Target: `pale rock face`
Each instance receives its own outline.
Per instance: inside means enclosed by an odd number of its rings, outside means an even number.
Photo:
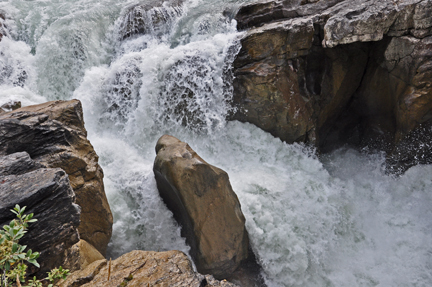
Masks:
[[[156,146],[157,155],[154,164],[154,171],[159,192],[167,205],[173,212],[175,217],[182,227],[182,235],[186,237],[187,242],[191,247],[191,254],[196,264],[198,271],[205,274],[211,274],[218,278],[226,278],[238,268],[242,260],[248,259],[248,236],[245,227],[245,219],[242,213],[238,199],[232,189],[226,172],[207,163],[200,157],[185,143],[171,136],[165,135],[160,138]]]

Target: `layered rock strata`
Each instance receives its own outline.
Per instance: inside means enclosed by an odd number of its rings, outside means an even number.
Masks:
[[[78,228],[80,237],[95,247],[101,254],[105,254],[112,230],[112,216],[104,190],[102,169],[98,164],[98,157],[89,141],[87,140],[84,125],[81,103],[75,99],[71,101],[60,101],[50,102],[39,105],[25,107],[9,112],[0,114],[0,156],[10,155],[19,152],[26,152],[35,163],[48,168],[61,168],[68,175],[70,184],[76,195],[76,202],[81,208],[81,221]]]
[[[7,224],[17,217],[10,211],[17,204],[22,207],[26,206],[25,214],[34,213],[34,216],[38,221],[30,225],[27,235],[19,242],[35,251],[41,252],[39,260],[40,266],[40,275],[63,263],[65,252],[79,240],[78,226],[80,222],[80,208],[75,202],[75,195],[69,183],[67,174],[61,168],[47,168],[31,159],[27,152],[19,152],[0,157],[0,226]],[[34,267],[31,273],[37,270]]]
[[[241,7],[236,17],[239,29],[247,30],[241,40],[242,48],[234,63],[234,104],[239,108],[233,119],[252,123],[287,142],[304,142],[313,144],[324,152],[346,143],[383,149],[397,159],[397,146],[407,140],[409,135],[422,125],[423,131],[432,117],[432,90],[431,86],[432,66],[432,0],[376,1],[333,0],[305,1],[260,1]],[[414,163],[408,162],[400,167],[402,171]],[[420,157],[414,150],[410,158]]]
[[[153,167],[159,193],[182,227],[182,236],[186,237],[186,241],[191,247],[191,254],[197,267],[198,272],[205,274],[211,274],[220,279],[231,277],[232,273],[239,267],[242,261],[248,259],[248,236],[245,226],[245,220],[237,197],[232,189],[226,172],[205,162],[202,158],[185,143],[172,136],[164,135],[157,141],[156,150],[157,155]]]
[[[70,275],[66,280],[58,284],[59,287],[76,287],[80,286],[87,287],[109,287],[126,286],[130,287],[137,286],[158,286],[187,287],[233,287],[238,286],[226,281],[217,281],[212,276],[199,274],[194,272],[191,263],[185,254],[179,251],[153,252],[155,251],[132,251],[111,262],[107,262],[105,259],[93,262],[83,270],[78,271]]]

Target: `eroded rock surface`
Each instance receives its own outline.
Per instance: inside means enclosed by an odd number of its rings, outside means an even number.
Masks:
[[[37,163],[49,168],[62,168],[69,177],[70,184],[76,195],[76,202],[81,208],[81,222],[78,228],[80,237],[90,243],[101,253],[105,254],[112,230],[112,216],[104,190],[102,169],[98,164],[98,157],[89,141],[87,140],[84,125],[81,103],[75,99],[71,101],[56,101],[33,106],[24,107],[7,113],[0,114],[0,156],[8,155],[25,151]]]
[[[303,1],[260,1],[241,7],[236,17],[239,29],[247,30],[241,40],[242,48],[234,63],[234,104],[239,108],[233,119],[252,123],[287,142],[304,142],[313,144],[324,152],[346,143],[358,146],[368,146],[396,154],[393,150],[413,131],[421,124],[425,126],[432,117],[432,55],[431,51],[432,33],[432,0],[377,1],[331,0]]]
[[[200,157],[185,143],[172,136],[164,135],[158,141],[156,147],[157,154],[153,168],[159,192],[169,209],[173,211],[175,219],[182,225],[182,236],[186,237],[187,242],[191,247],[191,254],[196,264],[199,273],[211,274],[220,279],[229,277],[239,266],[242,261],[248,259],[248,236],[245,226],[245,220],[237,197],[230,185],[227,173],[222,170],[207,163]]]
[[[41,256],[38,260],[41,266],[38,274],[43,274],[53,268],[62,264],[65,257],[64,252],[79,240],[78,227],[80,220],[80,207],[75,204],[75,195],[69,183],[67,174],[61,168],[47,168],[31,159],[28,153],[20,152],[0,157],[0,226],[7,224],[17,217],[10,211],[17,204],[22,207],[26,206],[26,214],[33,213],[38,221],[30,225],[27,235],[19,242],[35,251],[41,252]],[[33,265],[31,272],[37,271]]]
[[[91,287],[111,287],[126,286],[130,287],[137,286],[149,286],[204,287],[235,287],[237,285],[224,281],[219,281],[208,275],[205,276],[194,272],[191,263],[185,254],[179,251],[153,252],[155,251],[133,251],[120,257],[109,264],[105,259],[94,262],[83,270],[74,273],[68,277],[66,281],[61,282],[58,287],[76,287],[80,286]]]

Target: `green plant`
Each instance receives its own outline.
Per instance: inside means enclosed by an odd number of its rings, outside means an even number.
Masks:
[[[27,232],[28,224],[37,221],[37,220],[33,218],[33,213],[26,215],[24,213],[26,207],[21,208],[17,204],[12,211],[18,218],[13,220],[8,225],[4,225],[2,230],[0,230],[0,268],[1,274],[0,283],[0,287],[7,287],[12,286],[16,283],[19,287],[21,283],[26,283],[26,274],[27,266],[25,262],[35,265],[36,267],[40,267],[36,259],[41,255],[37,252],[34,252],[30,249],[25,253],[26,245],[20,245],[19,241],[25,234]],[[47,287],[52,287],[55,281],[66,278],[69,274],[69,270],[68,270],[61,267],[51,270],[46,278],[40,280],[35,278],[28,280],[26,287],[42,287],[42,281],[48,281],[51,283]]]

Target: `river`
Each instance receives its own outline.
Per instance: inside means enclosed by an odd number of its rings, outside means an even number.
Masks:
[[[345,147],[319,158],[313,149],[300,144],[287,144],[250,124],[226,121],[225,117],[231,112],[231,64],[239,48],[239,34],[232,16],[244,0],[187,0],[181,9],[166,7],[150,10],[143,18],[163,17],[163,25],[159,22],[147,26],[145,35],[136,35],[123,40],[127,24],[124,17],[130,7],[139,2],[130,0],[30,0],[0,1],[0,10],[5,12],[8,34],[0,43],[0,105],[10,100],[18,100],[27,105],[53,100],[78,98],[82,101],[89,138],[99,156],[105,176],[105,187],[114,218],[113,235],[107,256],[114,258],[133,249],[152,250],[190,250],[180,235],[180,229],[158,195],[152,169],[157,139],[164,134],[170,134],[188,143],[206,161],[225,170],[241,203],[253,248],[263,268],[263,275],[269,286],[348,286],[432,286],[432,166],[415,166],[398,178],[384,173],[384,154],[372,154]]]

